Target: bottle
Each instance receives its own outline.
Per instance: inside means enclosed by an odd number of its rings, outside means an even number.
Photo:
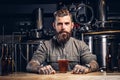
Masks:
[[[120,72],[120,43],[118,43],[118,72]]]
[[[2,44],[2,52],[1,65],[1,75],[3,76],[8,74],[7,65],[8,67],[8,63],[7,59],[8,61],[7,54],[7,44]]]
[[[12,52],[12,48],[10,44],[8,47],[8,54],[7,58],[8,66],[7,67],[8,73],[12,73],[13,71],[13,65]]]
[[[112,65],[111,61],[112,62],[111,49],[111,44],[109,42],[108,45],[106,57],[106,72],[112,72],[112,66],[111,63]]]

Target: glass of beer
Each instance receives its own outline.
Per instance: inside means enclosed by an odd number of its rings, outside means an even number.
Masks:
[[[69,62],[68,59],[67,59],[63,57],[58,57],[59,72],[62,73],[66,73],[68,70],[68,66]]]

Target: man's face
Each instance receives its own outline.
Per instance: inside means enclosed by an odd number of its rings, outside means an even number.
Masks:
[[[54,23],[53,24],[55,31],[56,29],[57,34],[57,38],[59,42],[65,42],[69,39],[71,34],[71,30],[73,29],[74,23],[72,21],[70,16],[68,14],[67,16],[61,17],[56,17],[56,19]]]

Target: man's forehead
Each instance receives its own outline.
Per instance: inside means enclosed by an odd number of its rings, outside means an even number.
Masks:
[[[68,15],[69,16],[58,17],[57,15],[56,20],[62,20],[71,21],[71,17]]]

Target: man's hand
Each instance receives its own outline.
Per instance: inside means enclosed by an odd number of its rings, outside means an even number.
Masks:
[[[39,70],[39,74],[55,74],[56,72],[52,67],[51,65],[45,65],[47,66],[40,67]]]
[[[75,65],[74,69],[72,71],[73,74],[85,74],[90,72],[89,68],[85,67],[86,66],[78,65],[79,64]]]

